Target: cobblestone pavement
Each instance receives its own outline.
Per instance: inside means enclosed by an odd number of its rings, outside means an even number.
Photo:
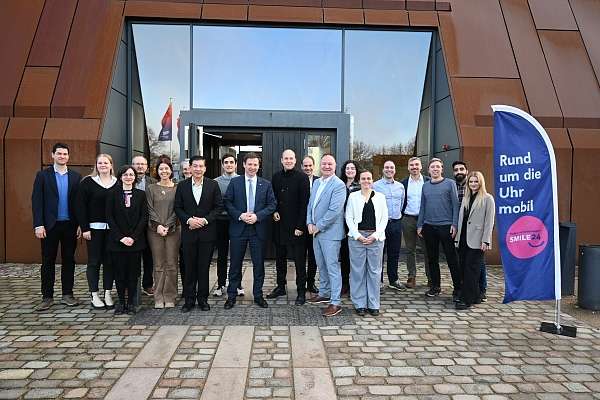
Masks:
[[[328,320],[321,319],[316,306],[295,307],[294,268],[288,272],[288,296],[271,302],[267,311],[254,307],[250,292],[240,299],[229,315],[222,308],[223,298],[210,298],[212,310],[204,315],[196,310],[183,318],[178,310],[152,310],[152,299],[144,296],[142,310],[133,318],[90,309],[84,267],[77,267],[75,295],[85,304],[75,307],[55,305],[46,313],[35,313],[32,308],[40,298],[39,266],[0,265],[0,398],[60,398],[163,399],[197,398],[206,399],[401,399],[600,399],[600,331],[564,313],[563,324],[578,326],[578,338],[561,337],[538,332],[539,322],[553,320],[553,303],[522,302],[501,305],[503,280],[501,268],[489,268],[488,302],[465,312],[453,310],[447,285],[439,298],[424,298],[424,287],[402,292],[386,289],[382,295],[382,314],[377,317],[357,317],[352,311],[349,299],[344,300],[345,314]],[[264,293],[270,292],[275,280],[274,264],[268,263]],[[246,268],[243,283],[247,293],[251,291],[252,269]],[[442,281],[451,282],[446,267]],[[56,293],[60,292],[58,273]]]

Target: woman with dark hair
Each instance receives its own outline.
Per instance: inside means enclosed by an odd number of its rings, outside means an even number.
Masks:
[[[340,171],[340,178],[346,185],[347,192],[346,195],[346,202],[344,209],[346,208],[347,200],[350,193],[360,190],[360,184],[358,180],[358,172],[360,168],[357,162],[353,160],[347,160],[342,165]],[[346,296],[349,292],[350,263],[348,241],[348,235],[345,236],[341,243],[340,252],[340,258],[342,282],[342,289],[341,294]],[[348,227],[345,225],[346,234],[348,234]]]
[[[155,308],[174,308],[177,292],[177,269],[181,231],[174,209],[176,186],[172,181],[173,171],[170,157],[162,156],[157,159],[155,177],[159,181],[147,187],[146,192],[149,218],[147,236],[153,257],[154,271],[154,294]]]
[[[113,173],[113,162],[111,156],[107,154],[99,154],[96,158],[96,162],[92,174],[86,177],[81,181],[77,195],[77,216],[83,237],[86,241],[88,254],[88,262],[86,272],[89,289],[91,293],[91,304],[93,308],[112,308],[114,304],[111,295],[114,277],[113,270],[107,252],[109,228],[106,217],[106,199],[108,194],[117,181]],[[103,283],[104,295],[99,295],[100,266],[103,265]]]
[[[492,232],[494,223],[495,204],[493,196],[487,193],[484,176],[480,171],[471,171],[467,177],[467,184],[459,213],[458,231],[455,237],[455,244],[459,252],[459,264],[462,281],[462,289],[460,295],[460,301],[455,305],[456,309],[463,310],[470,308],[472,304],[476,304],[481,302],[479,286],[480,267],[483,262],[484,252],[491,249]]]
[[[143,191],[134,187],[137,179],[135,170],[129,165],[122,166],[117,175],[117,182],[107,197],[106,208],[106,215],[110,230],[108,248],[110,252],[115,274],[119,302],[115,307],[115,314],[135,314],[134,300],[137,294],[137,282],[140,274],[141,264],[141,254],[146,245],[144,233],[147,225],[148,215],[146,196]],[[126,289],[128,297],[126,302],[125,295]]]

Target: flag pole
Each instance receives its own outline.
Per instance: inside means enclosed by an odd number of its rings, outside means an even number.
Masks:
[[[171,164],[173,161],[173,156],[172,147],[173,135],[171,131],[170,147],[170,154]],[[170,105],[172,105],[173,97],[169,97],[169,101]]]

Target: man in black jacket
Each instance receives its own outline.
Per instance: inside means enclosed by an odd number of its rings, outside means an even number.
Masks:
[[[315,285],[315,281],[317,268],[313,245],[313,236],[306,232],[304,236],[305,238],[305,245],[307,257],[307,282],[306,280],[307,291],[314,294],[318,294],[318,290]],[[308,176],[309,182],[309,195],[313,184],[319,177],[313,173],[314,171],[315,161],[313,157],[307,154],[302,161],[302,171]]]
[[[60,242],[62,263],[61,270],[62,296],[61,303],[70,306],[76,306],[79,302],[73,297],[74,274],[75,265],[74,256],[78,238],[81,233],[78,226],[74,209],[76,196],[81,176],[80,174],[67,168],[69,157],[69,147],[65,144],[57,143],[53,146],[52,153],[53,165],[37,173],[33,186],[32,199],[33,224],[36,238],[41,239],[42,255],[41,276],[42,302],[34,308],[37,312],[49,309],[53,304],[53,299],[55,275],[55,264]]]
[[[417,221],[420,210],[421,200],[421,195],[423,184],[431,178],[421,175],[422,167],[420,158],[416,157],[411,157],[408,162],[409,177],[401,181],[405,189],[405,199],[402,211],[402,233],[404,237],[406,248],[408,250],[407,259],[408,279],[405,286],[413,289],[416,285],[416,246],[418,242],[423,251],[425,264],[425,271],[428,282],[428,286],[430,286],[429,264],[424,242],[417,234]]]
[[[207,300],[209,293],[209,268],[217,236],[216,219],[223,209],[223,203],[220,189],[215,181],[204,176],[206,169],[206,162],[203,156],[193,156],[190,160],[192,176],[177,185],[174,208],[182,226],[182,234],[183,254],[185,261],[185,276],[184,289],[185,303],[181,310],[185,313],[191,311],[197,299],[199,308],[203,311],[211,310]]]
[[[277,202],[277,207],[273,216],[274,222],[274,240],[276,247],[277,287],[266,297],[270,299],[286,295],[287,257],[294,258],[296,270],[296,281],[297,291],[296,306],[305,304],[306,278],[305,237],[306,227],[306,213],[310,193],[308,176],[295,168],[296,160],[295,154],[292,150],[288,149],[283,151],[281,158],[283,169],[273,175],[272,182],[273,189]]]

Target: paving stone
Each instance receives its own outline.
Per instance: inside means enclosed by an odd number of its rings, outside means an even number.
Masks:
[[[43,399],[56,398],[62,394],[63,389],[32,389],[25,394],[24,399]]]

